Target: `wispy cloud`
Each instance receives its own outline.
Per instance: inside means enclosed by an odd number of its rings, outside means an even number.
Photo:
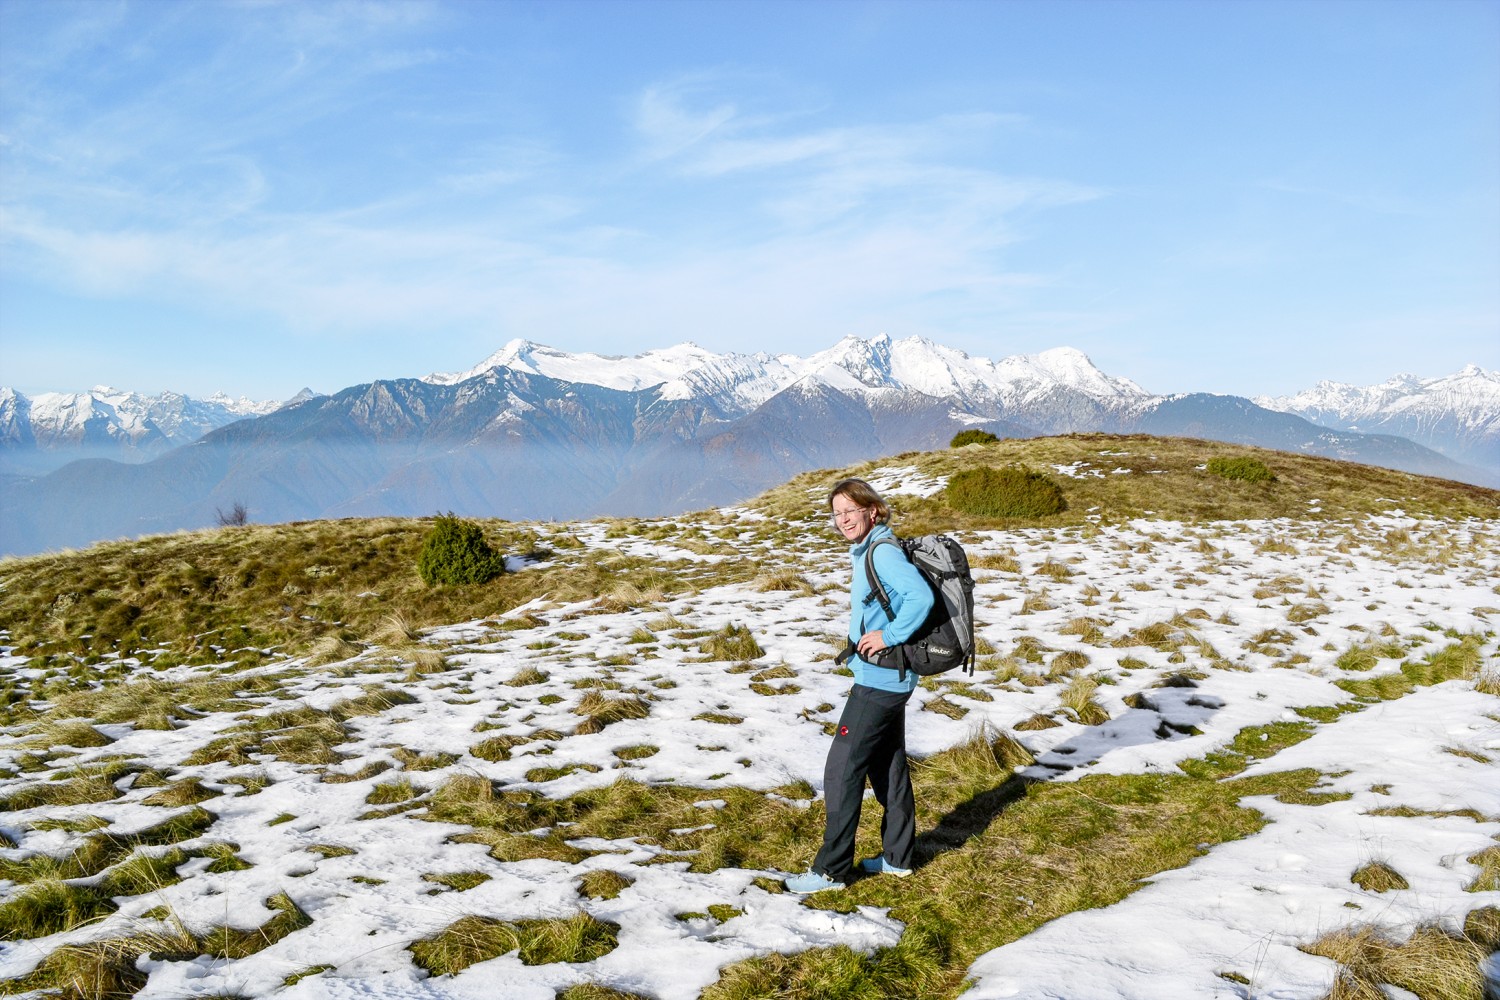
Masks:
[[[703,73],[642,86],[621,121],[635,145],[585,156],[534,133],[497,129],[481,103],[405,110],[430,114],[390,148],[368,147],[372,163],[349,166],[358,183],[339,187],[338,164],[324,164],[289,187],[287,158],[324,148],[345,120],[342,108],[402,92],[401,79],[432,66],[434,48],[409,43],[409,16],[355,4],[275,7],[244,50],[227,43],[118,99],[68,111],[43,87],[5,154],[19,181],[3,198],[8,266],[86,294],[251,311],[308,332],[458,330],[586,343],[608,331],[663,341],[755,336],[758,343],[875,327],[917,329],[1014,304],[1048,276],[1011,270],[997,253],[1018,238],[1011,215],[1101,197],[1100,191],[1063,180],[1011,177],[998,167],[997,141],[1021,120],[996,113],[936,115],[920,120],[830,125],[815,103],[799,104],[783,87]],[[417,164],[398,142],[434,143]],[[61,111],[46,128],[37,119]]]
[[[691,148],[732,123],[739,112],[733,103],[720,103],[706,109],[694,110],[688,108],[684,99],[685,83],[668,85],[652,85],[642,93],[635,105],[634,126],[644,142],[646,158],[655,160],[671,157]]]

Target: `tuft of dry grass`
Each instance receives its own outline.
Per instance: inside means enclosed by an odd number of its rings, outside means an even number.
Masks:
[[[1075,674],[1089,665],[1090,659],[1087,654],[1074,650],[1069,650],[1056,655],[1049,666],[1047,673],[1048,678],[1052,680],[1058,680]]]
[[[458,755],[445,752],[436,752],[429,754],[422,754],[405,747],[397,747],[391,751],[392,755],[405,771],[429,771],[447,768],[457,761]]]
[[[970,558],[970,569],[979,569],[992,570],[1005,573],[1018,574],[1022,571],[1018,561],[1010,555],[998,553],[981,553]]]
[[[1045,591],[1037,593],[1028,593],[1024,598],[1018,614],[1027,615],[1056,609]]]
[[[0,992],[40,990],[72,1000],[109,1000],[133,996],[145,985],[146,974],[135,969],[139,959],[148,955],[159,961],[188,961],[204,955],[222,959],[239,959],[256,953],[294,932],[311,925],[311,919],[287,894],[281,892],[264,901],[274,916],[259,927],[247,930],[219,924],[195,933],[172,913],[165,921],[127,936],[64,946],[51,952],[30,975],[0,983]]]
[[[1417,660],[1407,660],[1393,673],[1335,680],[1337,685],[1357,697],[1388,700],[1400,697],[1420,686],[1425,686],[1458,679],[1471,679],[1477,682],[1481,674],[1483,637],[1471,634],[1463,636],[1458,640]]]
[[[321,773],[318,779],[324,783],[335,784],[350,783],[369,779],[391,769],[392,765],[389,761],[370,761],[354,772],[341,772],[329,770]]]
[[[1483,1000],[1485,985],[1479,966],[1487,951],[1468,937],[1455,937],[1434,926],[1419,926],[1405,942],[1394,942],[1373,928],[1365,927],[1334,931],[1301,948],[1306,952],[1338,962],[1337,978],[1326,1000],[1386,1000],[1382,984],[1391,984],[1427,1000]]]
[[[1467,857],[1467,861],[1479,867],[1479,872],[1465,889],[1470,892],[1485,892],[1500,891],[1500,844],[1486,848]]]
[[[54,950],[29,974],[20,978],[0,983],[2,992],[52,991],[63,1000],[115,1000],[134,996],[146,985],[148,975],[136,968],[137,960],[143,953],[124,945],[120,938],[79,944],[68,944]]]
[[[0,799],[0,812],[20,811],[41,806],[67,806],[91,804],[113,800],[122,795],[110,774],[83,774],[72,777],[51,776],[45,781],[23,787]]]
[[[986,724],[972,731],[964,742],[940,754],[913,762],[914,773],[920,772],[925,781],[940,784],[957,781],[968,784],[987,779],[998,784],[1008,779],[1015,770],[1035,763],[1035,757],[1023,744],[1008,734],[994,730]]]
[[[516,747],[533,741],[535,737],[516,734],[503,734],[487,739],[469,748],[469,754],[477,758],[494,762],[502,762],[510,759],[512,750]]]
[[[1093,726],[1108,721],[1110,717],[1107,711],[1093,698],[1098,688],[1098,681],[1091,677],[1079,675],[1074,677],[1065,689],[1059,695],[1060,703],[1083,725]]]
[[[0,939],[11,941],[34,939],[62,932],[95,920],[115,911],[116,905],[99,890],[78,885],[53,877],[31,882],[0,905]]]
[[[524,965],[539,965],[559,962],[580,963],[592,961],[614,950],[618,943],[618,925],[596,920],[585,912],[565,919],[506,922],[479,916],[462,917],[431,938],[413,943],[410,947],[414,963],[434,975],[452,975],[478,962],[514,951]]]
[[[597,689],[587,691],[572,712],[585,718],[574,731],[579,734],[597,733],[614,723],[628,719],[640,719],[649,716],[651,709],[649,703],[637,696],[613,698],[607,696]]]
[[[389,805],[407,802],[426,794],[427,790],[413,783],[404,776],[393,780],[376,784],[366,796],[365,803],[371,805]]]
[[[787,568],[762,575],[756,579],[754,584],[757,590],[763,592],[790,592],[809,597],[815,593],[815,589],[808,580],[794,569]]]
[[[1409,889],[1411,885],[1397,870],[1384,861],[1374,860],[1362,865],[1351,874],[1350,881],[1368,891],[1381,892]]]
[[[474,888],[492,879],[490,874],[478,871],[463,871],[450,873],[430,873],[422,875],[423,880],[440,886],[449,891],[460,892]],[[429,891],[435,893],[443,891],[439,889]]]
[[[1105,643],[1104,629],[1108,626],[1102,619],[1086,617],[1078,617],[1066,622],[1056,630],[1058,634],[1079,636],[1082,641],[1090,645],[1099,646]]]
[[[550,675],[545,671],[530,665],[523,668],[508,680],[503,683],[509,686],[522,687],[542,683],[549,679]]]
[[[1057,582],[1063,582],[1069,579],[1074,575],[1074,571],[1066,564],[1048,557],[1033,570],[1033,575],[1044,576]]]
[[[946,716],[958,721],[968,714],[968,709],[949,700],[942,694],[927,700],[922,706],[922,710]]]
[[[441,651],[430,649],[420,649],[410,653],[408,657],[412,663],[411,672],[416,677],[443,672],[452,667],[447,658]]]
[[[196,778],[188,778],[168,785],[153,793],[142,800],[142,804],[177,808],[195,804],[220,796],[220,792],[207,788]]]
[[[459,773],[451,776],[435,791],[433,799],[435,804],[446,806],[481,807],[494,801],[495,793],[492,782],[480,775],[472,773]]]
[[[84,720],[49,720],[35,727],[22,744],[28,746],[95,748],[109,745],[114,741]]]
[[[766,654],[748,629],[739,625],[727,624],[720,629],[702,640],[699,645],[699,649],[705,661],[729,661],[734,660],[749,661],[758,659]]]
[[[309,665],[324,665],[353,658],[363,650],[359,645],[335,634],[331,634],[319,639],[311,648],[308,655]]]
[[[583,983],[568,988],[557,994],[555,1000],[652,1000],[641,994],[629,993],[596,983]]]
[[[632,885],[635,880],[611,869],[595,869],[584,874],[580,879],[579,894],[585,897],[604,900],[617,898],[619,894]]]
[[[382,618],[378,626],[370,636],[370,641],[383,645],[400,646],[413,644],[419,642],[422,634],[402,611],[393,611]]]
[[[1146,646],[1161,652],[1169,652],[1177,650],[1182,643],[1178,630],[1172,622],[1156,622],[1131,630],[1111,641],[1110,645],[1116,648],[1126,648],[1136,646]]]

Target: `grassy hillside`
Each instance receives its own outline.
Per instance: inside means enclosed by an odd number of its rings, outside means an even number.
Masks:
[[[1076,434],[1045,438],[1007,440],[940,451],[902,455],[851,468],[848,475],[904,462],[920,477],[944,476],[980,465],[1022,464],[1049,474],[1067,497],[1067,510],[1056,516],[1024,523],[1050,526],[1118,523],[1141,517],[1186,521],[1280,518],[1344,519],[1399,509],[1416,516],[1450,518],[1500,516],[1500,491],[1386,469],[1318,457],[1194,439],[1132,435]],[[907,532],[1019,526],[1024,522],[969,518],[947,509],[940,498],[903,497],[900,485],[891,490]],[[757,506],[794,517],[806,492],[825,486],[835,477],[831,472],[804,473],[757,501]],[[1210,474],[1205,467],[1215,457],[1258,458],[1276,476],[1272,482],[1250,484]]]
[[[673,517],[560,524],[481,522],[492,544],[526,564],[484,586],[425,587],[415,571],[426,520],[374,519],[233,528],[123,542],[0,564],[0,691],[0,993],[40,988],[67,998],[164,995],[320,997],[334,978],[351,992],[383,982],[386,995],[448,996],[445,976],[530,976],[530,995],[586,1000],[698,995],[716,1000],[959,997],[985,957],[1084,914],[1107,915],[1231,846],[1250,859],[1194,871],[1169,912],[1185,914],[1138,955],[1097,960],[1099,974],[1130,968],[1213,915],[1183,905],[1198,898],[1237,901],[1207,941],[1215,957],[1178,963],[1197,980],[1163,995],[1314,995],[1332,960],[1343,970],[1331,996],[1372,996],[1383,981],[1427,997],[1480,1000],[1479,960],[1500,941],[1500,797],[1493,785],[1500,493],[1395,472],[1199,441],[1081,435],[913,454],[801,476],[734,509]],[[799,902],[769,872],[801,869],[816,851],[823,809],[812,792],[849,674],[833,668],[848,568],[822,500],[841,474],[869,475],[894,500],[901,532],[956,531],[973,556],[981,647],[977,673],[924,680],[907,715],[919,809],[918,871],[910,880],[870,879]],[[1017,463],[1045,472],[1068,506],[1044,519],[987,521],[948,508],[940,485],[959,470]],[[1276,478],[1252,484],[1208,472],[1217,457],[1259,459]],[[1266,917],[1260,903],[1284,892],[1306,905]],[[878,812],[862,820],[862,854],[878,843]],[[1087,962],[1111,933],[1084,940]]]
[[[426,587],[416,575],[417,554],[430,520],[379,518],[236,527],[100,544],[89,549],[0,561],[0,625],[19,652],[46,662],[82,662],[105,670],[125,657],[161,665],[235,660],[249,667],[272,656],[304,653],[320,642],[330,651],[442,623],[499,614],[542,595],[555,602],[610,596],[627,603],[642,594],[676,595],[707,584],[753,578],[763,570],[752,558],[709,564],[693,561],[693,555],[735,555],[748,547],[785,545],[823,518],[822,497],[833,480],[877,467],[873,462],[847,469],[807,472],[747,503],[771,519],[749,530],[712,512],[655,520],[603,520],[589,527],[609,538],[672,538],[677,554],[636,556],[583,546],[573,526],[481,520],[491,544],[511,557],[545,559],[545,569],[468,587]],[[1032,526],[1089,528],[1143,517],[1187,521],[1276,518],[1349,519],[1398,509],[1417,517],[1500,517],[1500,491],[1320,458],[1197,440],[1087,434],[1000,442],[882,460],[909,469],[911,480],[926,481],[978,466],[1020,463],[1048,474],[1064,493],[1067,510],[1044,519],[982,519],[953,511],[941,497],[906,493],[899,479],[889,491],[903,534]],[[1246,483],[1212,475],[1203,467],[1215,456],[1258,457],[1276,476],[1272,482]]]

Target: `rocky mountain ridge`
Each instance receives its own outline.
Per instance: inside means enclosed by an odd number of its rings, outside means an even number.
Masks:
[[[216,512],[242,502],[262,522],[359,515],[424,515],[439,511],[520,519],[656,515],[736,502],[800,471],[838,466],[882,455],[943,447],[956,431],[976,426],[1010,438],[1088,431],[1198,437],[1322,455],[1458,480],[1483,482],[1484,474],[1401,437],[1331,429],[1239,397],[1198,394],[1158,396],[1100,371],[1080,352],[1065,348],[992,362],[921,339],[849,338],[811,357],[717,354],[690,345],[624,358],[570,354],[519,340],[464,374],[376,381],[327,396],[307,396],[262,415],[228,423],[145,462],[78,460],[44,475],[14,475],[0,481],[0,553],[21,554],[107,538],[212,525]]]
[[[1490,371],[1472,364],[1454,374],[1426,379],[1403,373],[1377,385],[1364,387],[1323,380],[1314,387],[1286,397],[1256,397],[1254,401],[1265,408],[1295,414],[1324,426],[1346,430],[1399,435],[1448,455],[1456,460],[1484,467],[1500,467],[1500,371]]]

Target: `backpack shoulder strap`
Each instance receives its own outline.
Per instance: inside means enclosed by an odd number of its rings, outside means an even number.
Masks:
[[[892,544],[904,552],[899,542],[894,538],[879,538],[867,548],[864,565],[869,593],[866,603],[873,599],[878,601],[888,620],[894,619],[894,614],[888,594],[879,579],[874,566],[874,554],[877,547],[883,544]]]
[[[869,592],[865,600],[866,605],[872,600],[877,600],[885,614],[888,621],[894,620],[895,616],[889,597],[875,570],[874,563],[874,554],[877,547],[883,544],[895,545],[905,556],[906,550],[899,540],[893,537],[883,537],[870,544],[866,552],[864,563]],[[905,682],[907,672],[905,651],[902,646],[895,647],[900,681]]]

